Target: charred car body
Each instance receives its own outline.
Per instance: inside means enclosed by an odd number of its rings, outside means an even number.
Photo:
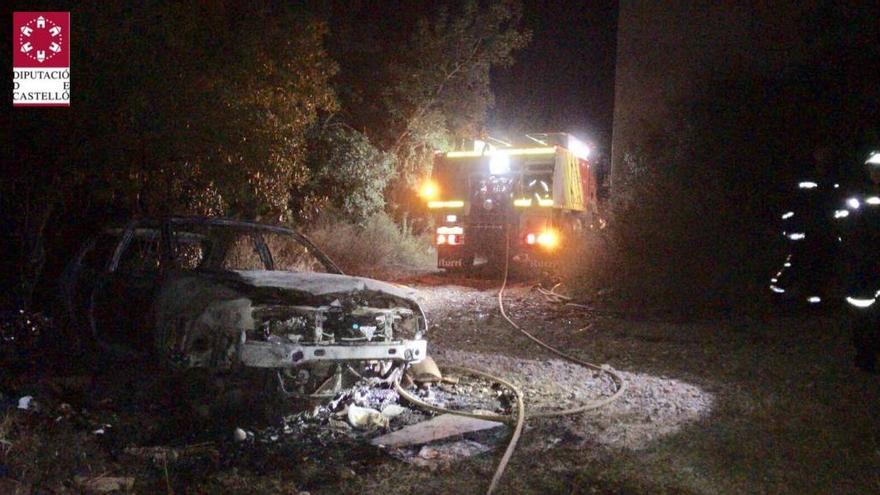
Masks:
[[[85,332],[100,347],[115,354],[151,353],[168,365],[185,368],[234,369],[240,367],[275,369],[283,389],[302,393],[315,391],[344,365],[358,364],[386,374],[394,365],[421,361],[426,355],[426,320],[412,289],[375,280],[344,275],[336,265],[305,237],[291,229],[223,219],[173,217],[165,220],[137,220],[120,229],[108,229],[86,242],[66,269],[60,289],[70,321]]]

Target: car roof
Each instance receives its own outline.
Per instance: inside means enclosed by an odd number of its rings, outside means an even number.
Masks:
[[[330,268],[339,273],[343,273],[341,269],[319,248],[307,237],[294,229],[283,227],[220,217],[182,216],[172,216],[160,218],[143,217],[131,220],[125,228],[111,228],[105,229],[105,233],[120,235],[134,225],[134,237],[143,237],[155,235],[155,229],[160,227],[164,221],[176,226],[208,226],[227,227],[237,229],[263,231],[289,235],[294,237],[309,248],[314,250],[315,254]]]

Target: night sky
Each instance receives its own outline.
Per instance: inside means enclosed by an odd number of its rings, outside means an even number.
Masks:
[[[534,32],[530,46],[515,55],[516,63],[512,68],[498,70],[493,73],[493,87],[496,97],[496,107],[490,115],[489,132],[503,134],[507,128],[537,131],[568,131],[594,143],[604,155],[610,151],[614,93],[614,73],[616,46],[617,2],[612,0],[600,0],[591,2],[575,1],[542,2],[525,1],[523,25]]]

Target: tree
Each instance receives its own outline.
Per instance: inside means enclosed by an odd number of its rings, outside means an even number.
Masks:
[[[374,147],[365,135],[343,124],[330,122],[313,127],[308,135],[307,181],[291,196],[291,209],[296,218],[307,221],[315,218],[320,211],[329,207],[342,214],[349,219],[359,222],[382,210],[385,205],[384,190],[394,175],[393,156]]]
[[[165,212],[221,213],[250,216],[263,215],[286,218],[290,192],[305,180],[305,132],[317,120],[319,112],[336,110],[336,100],[329,81],[338,69],[322,48],[326,26],[292,8],[263,4],[243,12],[231,1],[207,8],[166,4],[152,8],[102,7],[91,14],[90,38],[82,43],[89,47],[96,74],[89,94],[81,96],[83,106],[95,106],[97,117],[85,131],[99,162],[112,163],[110,186],[136,210],[146,213]],[[114,110],[102,105],[101,96],[111,92],[117,94]],[[114,137],[94,139],[95,134]]]
[[[390,64],[389,71],[396,81],[386,99],[394,121],[400,131],[395,137],[394,146],[400,148],[407,139],[431,143],[434,132],[440,131],[452,136],[472,137],[480,132],[488,108],[495,102],[490,87],[490,68],[497,65],[507,66],[513,63],[512,52],[526,45],[530,35],[517,29],[521,14],[520,3],[510,1],[494,2],[483,8],[475,1],[468,1],[457,11],[450,12],[448,8],[442,8],[433,16],[420,19],[406,46]]]
[[[409,16],[392,14],[363,26],[354,23],[365,11],[350,8],[332,36],[331,51],[343,69],[338,82],[344,118],[355,128],[362,129],[381,148],[392,153],[396,159],[397,178],[393,186],[393,198],[399,203],[406,197],[404,190],[429,171],[433,150],[454,147],[456,143],[480,134],[486,119],[486,112],[494,100],[490,85],[490,69],[495,66],[506,66],[513,62],[512,53],[528,44],[530,34],[520,28],[521,4],[514,0],[501,0],[482,5],[474,0],[451,2]]]

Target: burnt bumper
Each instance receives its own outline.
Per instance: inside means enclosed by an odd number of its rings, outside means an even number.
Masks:
[[[244,366],[266,368],[281,368],[298,366],[315,362],[352,361],[371,361],[375,360],[408,362],[412,363],[422,361],[426,356],[426,340],[419,339],[388,342],[357,344],[299,344],[256,341],[247,341],[240,345],[238,353],[239,360]]]

